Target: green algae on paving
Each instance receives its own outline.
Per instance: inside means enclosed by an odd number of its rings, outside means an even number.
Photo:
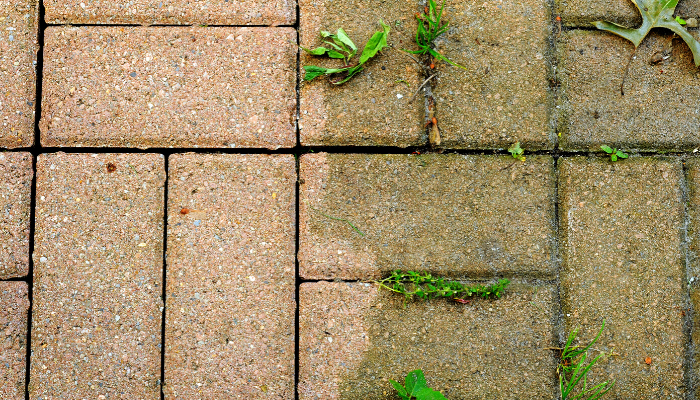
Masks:
[[[0,279],[5,279],[26,276],[29,269],[29,258],[30,248],[29,244],[31,195],[31,186],[33,175],[32,154],[24,152],[0,152],[0,208],[3,216],[0,220]]]
[[[29,307],[27,282],[0,282],[0,326],[1,330],[0,351],[0,398],[4,400],[25,400],[25,388],[27,344],[27,314]]]
[[[631,28],[635,28],[641,25],[642,21],[641,15],[631,0],[555,0],[557,14],[561,16],[563,26],[591,28],[594,21],[609,21],[623,25]],[[696,18],[700,17],[700,0],[681,0],[678,5],[676,14],[684,18]]]

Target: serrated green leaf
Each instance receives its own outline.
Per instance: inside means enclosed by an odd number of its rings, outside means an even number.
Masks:
[[[414,396],[421,390],[427,387],[427,383],[422,370],[418,369],[419,370],[410,371],[406,377],[405,382],[406,383],[405,387],[409,396]]]
[[[610,147],[606,145],[602,145],[600,148],[604,151],[609,154],[611,154],[613,153],[613,149]]]

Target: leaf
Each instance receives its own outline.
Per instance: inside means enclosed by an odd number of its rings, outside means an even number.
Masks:
[[[408,398],[408,393],[404,387],[399,383],[397,381],[391,380],[390,381],[390,382],[395,389],[402,398]]]
[[[619,159],[618,158],[617,154],[612,154],[611,156],[611,160],[614,162],[615,162]]]
[[[427,383],[422,370],[420,369],[409,372],[405,379],[406,387],[409,396],[415,396],[421,390],[427,387]]]
[[[339,28],[337,32],[337,38],[351,49],[356,52],[357,48],[355,45],[342,28]]]
[[[626,159],[630,156],[629,155],[621,151],[617,151],[616,154],[619,158]]]
[[[302,49],[308,53],[312,55],[321,56],[332,50],[322,47],[318,47],[312,50],[308,48],[302,47],[304,46],[298,46]]]
[[[613,149],[610,147],[606,145],[602,145],[601,148],[604,151],[609,154],[611,154],[613,153]]]
[[[417,400],[448,400],[442,393],[433,389],[427,387],[417,391],[416,396]]]
[[[373,57],[380,51],[387,46],[387,36],[390,31],[390,27],[381,20],[379,21],[383,28],[383,31],[375,32],[365,46],[361,55],[359,63],[360,65],[366,63],[369,59]]]
[[[336,51],[332,50],[331,49],[328,53],[328,56],[331,58],[335,58],[344,59],[345,57],[344,55]]]
[[[310,81],[314,79],[319,76],[325,75],[328,69],[326,68],[314,66],[305,66],[303,67],[306,72],[304,78],[305,81]]]
[[[688,23],[679,16],[676,16],[675,20],[681,25],[685,25]]]
[[[605,21],[597,21],[593,23],[598,29],[612,33],[622,37],[634,43],[635,47],[639,47],[640,44],[653,28],[664,28],[669,29],[680,36],[688,45],[693,53],[695,65],[700,68],[700,44],[673,16],[674,12],[679,0],[631,0],[639,10],[642,16],[643,21],[641,27],[634,29],[629,28],[613,23]]]

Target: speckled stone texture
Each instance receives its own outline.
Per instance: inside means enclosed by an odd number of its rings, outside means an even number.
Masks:
[[[302,45],[314,48],[323,44],[319,36],[321,30],[336,32],[338,28],[343,28],[359,49],[356,61],[373,33],[382,29],[378,21],[382,18],[391,28],[387,42],[393,49],[388,48],[367,63],[365,70],[348,82],[338,86],[331,84],[327,78],[320,77],[311,82],[304,82],[301,77],[300,118],[300,141],[304,145],[347,146],[395,146],[402,147],[424,145],[427,140],[423,117],[425,108],[422,93],[411,103],[411,98],[423,80],[419,66],[399,49],[414,49],[416,22],[413,16],[420,8],[417,2],[402,0],[384,0],[379,4],[374,0],[350,0],[342,1],[320,0],[300,0],[300,40]],[[300,72],[303,78],[304,72],[301,66],[314,65],[330,68],[342,67],[342,60],[329,60],[324,57],[311,56],[302,51],[300,63]]]
[[[30,398],[111,399],[160,399],[161,335],[164,181],[165,177],[163,155],[153,154],[73,154],[55,153],[39,155],[37,162],[37,194],[34,269],[31,376],[29,388]]]
[[[296,18],[296,2],[292,0],[221,0],[198,1],[178,0],[161,1],[157,0],[138,0],[127,2],[100,0],[86,2],[74,0],[46,0],[44,4],[46,11],[45,19],[48,23],[59,24],[134,24],[149,25],[153,24],[214,25],[293,25]]]
[[[171,157],[169,161],[169,181],[165,382],[165,399],[294,399],[295,331],[295,159],[290,155],[220,155],[186,154]]]
[[[309,279],[370,279],[395,269],[426,270],[448,276],[489,277],[505,274],[520,274],[550,279],[557,273],[552,261],[554,236],[554,164],[552,158],[534,156],[521,163],[509,157],[445,155],[372,155],[319,153],[303,155],[301,159],[299,249],[300,276]],[[349,224],[353,224],[362,234],[354,230]]]
[[[27,326],[27,320],[29,304],[27,283],[23,282],[0,282],[0,398],[4,400],[25,400],[25,394]]]
[[[0,0],[0,88],[0,148],[9,148],[28,147],[34,144],[35,105],[36,95],[36,77],[35,64],[37,59],[38,43],[38,11],[39,1],[31,0]]]
[[[685,162],[688,187],[688,251],[687,266],[688,286],[691,303],[687,310],[683,310],[683,314],[692,317],[691,344],[692,357],[689,364],[693,372],[690,378],[694,384],[691,388],[695,396],[700,396],[700,386],[697,382],[700,378],[700,315],[697,310],[700,310],[700,159],[692,158]]]
[[[454,62],[464,66],[466,70],[441,62],[435,62],[440,73],[434,90],[441,138],[441,147],[450,148],[487,149],[506,148],[519,140],[525,149],[553,149],[556,137],[549,118],[552,101],[549,78],[552,74],[548,65],[548,45],[550,26],[547,0],[508,0],[496,2],[448,0],[443,13],[452,28],[436,42],[439,51]]]
[[[484,399],[551,399],[554,392],[556,366],[550,350],[554,340],[552,317],[554,309],[554,289],[550,286],[513,285],[500,300],[476,300],[466,306],[449,301],[409,302],[405,308],[403,297],[384,291],[378,293],[376,286],[365,283],[340,283],[321,282],[302,284],[300,291],[299,398],[303,400],[356,400],[392,398],[394,391],[388,380],[392,379],[403,382],[405,375],[413,369],[422,368],[430,385],[451,400]]]
[[[296,143],[295,123],[296,105],[296,59],[295,32],[293,28],[220,28],[50,27],[45,32],[43,99],[41,120],[42,144],[46,146],[108,146],[145,148],[152,147],[247,147],[268,148],[293,147]]]
[[[591,373],[589,383],[612,379],[617,382],[608,397],[620,399],[685,399],[685,389],[683,359],[686,349],[682,308],[687,299],[684,289],[685,274],[681,254],[681,235],[683,227],[683,208],[681,188],[683,173],[680,161],[660,158],[635,158],[616,164],[604,159],[577,158],[560,160],[560,213],[563,262],[561,276],[562,307],[567,332],[581,326],[581,344],[594,339],[604,319],[607,325],[595,348],[605,352],[613,351],[616,355],[605,359]],[[649,365],[645,362],[647,357],[652,361]]]
[[[617,23],[627,27],[636,28],[640,26],[642,21],[641,15],[631,0],[555,0],[558,14],[562,17],[562,24],[569,26],[579,26],[588,28],[592,28],[591,23],[594,21],[603,20]],[[676,9],[676,14],[685,18],[693,17],[697,19],[700,15],[700,0],[680,0]]]
[[[29,239],[31,196],[31,185],[33,176],[32,157],[30,153],[20,152],[0,152],[0,279],[27,276],[29,264]]]
[[[630,65],[622,96],[620,88],[627,64],[634,50],[632,43],[609,33],[590,31],[572,31],[562,33],[559,46],[562,120],[560,146],[567,150],[598,150],[602,144],[627,149],[653,150],[672,149],[692,149],[700,145],[700,137],[697,133],[700,128],[700,69],[695,67],[692,54],[686,44],[678,39],[671,41],[673,35],[662,33],[653,33],[642,43]],[[672,48],[670,58],[653,66],[650,61],[654,54],[667,48]]]

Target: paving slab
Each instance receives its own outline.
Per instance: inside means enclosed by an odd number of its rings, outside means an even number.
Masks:
[[[415,12],[422,8],[417,2],[401,0],[386,0],[378,7],[374,0],[350,0],[341,2],[329,0],[300,0],[300,44],[314,48],[323,44],[319,36],[320,30],[336,32],[338,28],[343,28],[356,45],[359,55],[373,33],[382,29],[378,21],[382,18],[391,28],[387,43],[394,48],[387,49],[367,63],[366,69],[347,83],[337,86],[322,77],[310,82],[303,82],[304,71],[301,67],[300,114],[299,126],[301,144],[309,146],[392,146],[403,147],[424,145],[427,141],[424,118],[425,101],[420,97],[411,102],[411,98],[423,81],[420,67],[399,49],[413,49],[416,29]],[[329,68],[342,68],[343,62],[309,55],[302,51],[299,66],[314,65]]]
[[[27,284],[23,282],[0,282],[0,332],[2,332],[2,339],[0,343],[0,397],[4,400],[25,400],[25,394],[27,327],[27,321],[29,305]]]
[[[562,120],[560,126],[560,147],[567,150],[588,150],[599,151],[602,144],[625,149],[637,149],[642,151],[674,149],[687,151],[700,146],[700,139],[697,134],[700,124],[700,69],[695,67],[692,54],[684,42],[672,39],[672,35],[664,33],[652,33],[641,45],[631,63],[622,94],[621,87],[626,67],[634,51],[634,44],[611,34],[593,31],[572,31],[562,33],[559,45],[559,58]],[[650,63],[655,54],[670,48],[670,58],[657,64]]]
[[[452,400],[483,399],[551,399],[555,389],[555,360],[546,348],[552,346],[554,339],[552,318],[555,292],[552,286],[512,285],[500,300],[478,300],[466,305],[440,300],[404,303],[403,297],[384,291],[379,293],[376,286],[366,283],[319,282],[302,284],[300,289],[299,342],[299,396],[300,400],[367,399],[393,398],[394,390],[388,380],[402,381],[406,374],[415,369],[423,369],[429,385]]]
[[[0,58],[0,119],[0,148],[31,147],[34,143],[35,108],[36,96],[36,65],[38,46],[38,29],[39,1],[33,0],[0,0]]]
[[[617,23],[628,27],[635,28],[640,26],[642,21],[641,15],[631,0],[555,0],[557,12],[562,18],[562,23],[566,26],[577,26],[591,28],[591,23],[595,21],[608,21]],[[698,18],[700,15],[700,0],[681,0],[676,9],[676,14],[685,18]]]
[[[296,164],[292,155],[224,155],[186,154],[169,158],[169,195],[168,218],[165,383],[165,399],[270,399],[293,399],[295,379],[295,240]]]
[[[119,27],[49,27],[45,33],[43,98],[41,124],[42,144],[46,146],[185,147],[249,147],[266,148],[293,147],[296,143],[295,121],[296,109],[296,59],[295,32],[293,28]]]
[[[700,388],[697,384],[700,374],[700,316],[696,310],[700,310],[700,187],[700,160],[692,158],[685,162],[688,190],[688,262],[687,267],[688,287],[691,301],[689,307],[682,312],[692,321],[691,338],[691,351],[692,357],[690,361],[692,372],[690,378],[694,384],[691,388],[695,396],[700,395]]]
[[[137,0],[126,3],[100,0],[87,2],[59,0],[47,0],[44,4],[46,22],[54,24],[133,24],[148,25],[157,24],[180,25],[294,25],[296,18],[296,2],[292,0],[252,0],[240,1],[216,0],[204,2],[181,0],[160,1],[152,0]]]
[[[507,0],[496,2],[483,2],[448,0],[443,13],[452,28],[436,42],[438,51],[467,69],[455,67],[443,62],[435,63],[439,73],[434,94],[436,101],[441,140],[440,147],[464,149],[491,149],[506,148],[518,141],[528,150],[554,149],[556,138],[550,116],[553,100],[550,87],[551,69],[549,65],[549,43],[550,29],[549,6],[547,0]]]
[[[30,398],[113,399],[160,399],[163,231],[164,183],[165,177],[163,156],[158,154],[76,154],[54,153],[39,155],[37,162],[37,191],[32,330],[32,356],[29,392]]]
[[[0,279],[4,279],[27,276],[29,267],[29,241],[30,227],[31,187],[33,175],[32,154],[24,152],[0,152],[0,208],[2,216],[0,220]]]
[[[562,238],[561,298],[565,324],[568,331],[581,327],[581,343],[594,339],[604,320],[607,326],[595,347],[604,352],[613,352],[614,356],[605,358],[589,375],[594,382],[614,379],[616,383],[609,396],[622,399],[685,399],[684,363],[685,343],[683,308],[687,303],[687,293],[684,288],[685,274],[681,249],[681,233],[684,228],[681,186],[684,178],[680,160],[658,158],[635,158],[613,164],[608,160],[575,157],[560,160],[560,215]]]
[[[370,279],[395,269],[424,270],[456,277],[488,277],[517,274],[551,279],[557,272],[552,260],[555,237],[554,198],[554,164],[551,157],[540,156],[528,157],[526,163],[502,156],[422,155],[318,154],[302,155],[300,166],[299,255],[300,276],[309,279]]]

